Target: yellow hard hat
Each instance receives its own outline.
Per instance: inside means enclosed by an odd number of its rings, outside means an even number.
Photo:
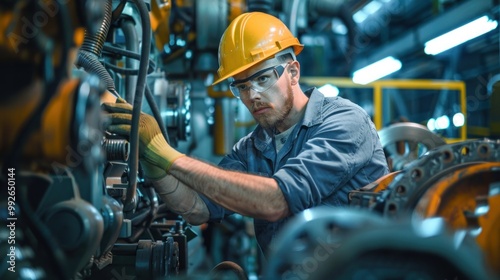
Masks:
[[[212,85],[217,84],[226,79],[244,71],[249,68],[269,58],[273,57],[278,53],[288,48],[293,47],[295,55],[299,54],[302,50],[303,46],[282,21],[272,15],[260,12],[243,13],[232,21],[222,36],[219,46],[219,61],[218,78]]]

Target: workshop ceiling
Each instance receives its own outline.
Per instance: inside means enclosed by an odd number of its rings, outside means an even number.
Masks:
[[[493,18],[498,18],[498,1],[490,0],[361,0],[357,1],[345,1],[348,10],[353,16],[368,5],[375,3],[378,9],[361,21],[356,21],[356,30],[348,30],[355,33],[354,46],[350,53],[345,53],[348,35],[335,33],[341,22],[323,17],[309,18],[308,30],[303,33],[315,36],[315,40],[305,40],[306,45],[310,41],[319,42],[326,41],[326,46],[332,48],[332,53],[327,55],[326,61],[331,61],[331,66],[323,66],[320,71],[325,71],[326,75],[341,76],[347,76],[354,71],[389,55],[395,56],[403,62],[403,68],[393,78],[469,79],[495,71],[499,69],[498,47],[499,43],[498,32],[493,31],[436,56],[431,56],[424,53],[424,43],[429,40],[450,30],[486,14]],[[345,71],[341,66],[349,62],[349,71]],[[326,36],[321,41],[317,38],[322,36]],[[311,75],[319,74],[312,71]]]

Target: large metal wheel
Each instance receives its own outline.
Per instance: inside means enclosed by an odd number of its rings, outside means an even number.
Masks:
[[[404,123],[397,123],[382,129],[378,132],[382,146],[391,164],[390,169],[393,171],[402,170],[406,165],[415,160],[425,153],[435,148],[446,144],[446,142],[439,136],[433,133],[424,126],[416,123],[406,122]]]
[[[272,245],[270,255],[269,255],[264,279],[314,279],[312,278],[304,278],[315,272],[341,246],[343,240],[352,233],[362,229],[370,225],[385,225],[386,220],[379,215],[366,209],[344,208],[323,206],[305,210],[293,218],[281,229],[280,233]]]
[[[383,226],[371,226],[351,233],[343,240],[342,245],[332,254],[314,271],[306,278],[293,278],[296,279],[338,279],[342,280],[361,279],[495,279],[483,261],[481,250],[470,238],[458,238],[459,234],[449,233],[443,220],[439,218],[433,218],[424,220],[412,219],[392,220]]]

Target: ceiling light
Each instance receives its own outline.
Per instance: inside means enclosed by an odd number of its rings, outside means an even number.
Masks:
[[[353,15],[353,19],[357,24],[361,23],[368,18],[368,14],[367,14],[362,10],[360,10]]]
[[[334,86],[330,84],[326,84],[317,89],[326,97],[333,97],[338,96],[339,92],[339,91],[338,87]]]
[[[443,130],[448,128],[450,123],[449,117],[445,115],[441,116],[436,119],[435,128]]]
[[[401,69],[402,65],[401,61],[391,56],[389,56],[354,72],[353,75],[353,82],[360,84],[367,84],[371,82],[379,79],[395,72]]]
[[[433,39],[425,43],[425,53],[431,55],[435,55],[454,47],[467,41],[477,37],[486,33],[496,28],[499,23],[495,20],[490,20],[488,16],[484,16],[464,25],[440,36]]]
[[[346,26],[341,20],[337,18],[333,18],[331,22],[332,27],[332,31],[336,34],[342,35],[346,35],[348,32],[348,30]]]
[[[383,1],[384,3],[381,3],[380,0],[373,0],[367,4],[353,15],[353,19],[356,23],[360,24],[366,20],[370,15],[372,15],[378,11],[384,4],[385,3],[387,3],[391,0],[385,0]]]
[[[436,122],[435,124],[435,120],[434,118],[430,118],[427,123],[427,127],[430,131],[434,131],[436,128],[435,126]]]
[[[460,127],[464,125],[465,123],[465,118],[463,114],[459,112],[454,115],[452,120],[455,127]]]
[[[382,6],[383,5],[379,2],[377,1],[373,1],[369,3],[362,9],[368,14],[373,14],[379,10]]]

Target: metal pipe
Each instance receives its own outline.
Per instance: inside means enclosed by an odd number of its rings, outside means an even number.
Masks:
[[[136,29],[133,20],[125,19],[120,22],[120,26],[123,32],[125,39],[126,49],[133,52],[138,52],[139,48],[139,41]],[[133,98],[135,90],[137,83],[137,76],[133,75],[128,75],[125,77],[126,89],[125,97],[129,102],[133,102]],[[126,68],[133,69],[137,69],[138,65],[137,61],[131,58],[126,58]]]

